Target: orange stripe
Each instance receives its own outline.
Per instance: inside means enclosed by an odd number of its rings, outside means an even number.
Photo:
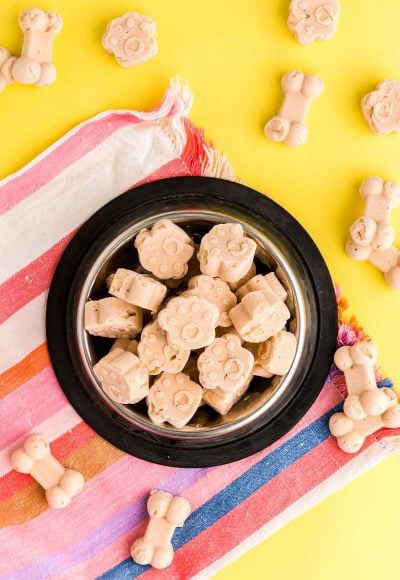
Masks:
[[[40,372],[45,368],[50,365],[50,360],[46,343],[43,343],[29,354],[21,361],[0,375],[0,399],[6,396]]]

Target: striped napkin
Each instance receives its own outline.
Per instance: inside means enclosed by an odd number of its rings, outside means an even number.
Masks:
[[[181,469],[151,464],[122,453],[93,432],[69,405],[52,371],[46,347],[44,318],[47,292],[56,263],[77,228],[105,203],[138,183],[180,175],[207,175],[235,179],[227,159],[218,153],[187,117],[193,98],[187,86],[174,79],[159,106],[151,112],[107,111],[81,124],[16,174],[0,181],[0,528],[0,575],[5,578],[22,579],[59,578],[72,579],[154,577],[161,579],[209,578],[211,574],[400,447],[400,430],[381,431],[368,438],[361,452],[353,456],[341,452],[327,430],[329,416],[339,408],[346,390],[343,375],[334,367],[316,403],[290,433],[265,450],[243,460],[214,468]],[[143,533],[146,523],[146,498],[152,487],[183,495],[192,505],[193,513],[174,537],[175,560],[166,571],[156,571],[134,564],[128,554],[133,540]],[[67,466],[80,470],[86,478],[85,488],[65,510],[48,509],[41,489],[29,476],[11,471],[10,454],[30,432],[41,432],[51,440],[54,455]],[[338,292],[340,323],[338,344],[351,344],[364,338],[362,330],[346,315],[345,302]]]

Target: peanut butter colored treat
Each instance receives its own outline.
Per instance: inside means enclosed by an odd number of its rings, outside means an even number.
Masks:
[[[203,389],[203,402],[205,403],[218,412],[222,416],[226,415],[245,393],[249,386],[252,378],[252,374],[247,381],[241,386],[232,391],[226,391],[218,387],[214,389]]]
[[[269,292],[267,291],[272,291],[280,298],[285,301],[287,297],[287,293],[285,289],[276,276],[273,272],[266,275],[257,275],[253,277],[240,287],[238,289],[236,293],[237,298],[240,300],[247,294],[253,291],[257,291],[259,290]]]
[[[217,322],[217,326],[228,327],[232,325],[229,315],[229,311],[237,304],[237,299],[230,289],[227,283],[220,279],[205,275],[199,275],[190,279],[188,286],[188,290],[181,295],[186,296],[196,296],[204,298],[217,306],[220,314]]]
[[[184,427],[192,418],[201,403],[202,395],[202,387],[193,381],[184,373],[173,374],[164,372],[154,383],[150,389],[147,400],[148,406],[148,413],[152,422],[158,425],[166,422],[178,428]]]
[[[125,301],[115,297],[109,297],[94,301],[88,301],[85,305],[85,329],[92,335],[113,338],[133,338],[142,330],[142,313],[141,309]]]
[[[169,220],[160,220],[154,224],[151,230],[146,229],[142,229],[136,237],[135,244],[141,265],[155,276],[160,279],[166,280],[171,279],[179,279],[185,276],[188,270],[188,263],[194,252],[194,244],[190,237],[178,226]]]
[[[173,547],[171,541],[176,527],[182,527],[191,512],[191,508],[189,502],[183,498],[166,492],[155,490],[151,490],[147,504],[147,508],[150,519],[144,536],[136,540],[131,547],[131,557],[137,564],[144,565],[150,565],[157,569],[163,569],[167,567],[172,563],[174,555]]]
[[[17,59],[17,57],[11,55],[9,51],[5,47],[0,47],[0,93],[11,84],[15,82],[14,78],[12,74],[12,68],[14,64]]]
[[[248,273],[254,258],[256,247],[256,243],[252,240],[244,236],[243,228],[240,224],[226,223],[213,226],[209,232],[202,238],[198,254],[202,273],[214,277],[218,277],[227,282],[236,282]]]
[[[167,293],[167,287],[163,284],[148,275],[139,274],[133,271],[123,268],[119,268],[112,277],[109,287],[109,293],[132,304],[153,312],[157,312],[161,305]]]
[[[46,437],[40,434],[33,434],[26,439],[23,446],[12,453],[11,460],[12,468],[21,473],[30,474],[39,484],[45,490],[46,500],[50,506],[57,509],[66,507],[74,496],[78,494],[83,488],[84,484],[84,479],[81,473],[72,469],[64,468],[59,462],[51,453],[49,442]]]
[[[140,359],[145,365],[150,375],[157,375],[164,371],[170,373],[177,373],[183,370],[190,356],[190,350],[175,349],[168,344],[166,333],[162,329],[159,325],[157,319],[143,327],[140,342],[138,348],[138,355]]]
[[[400,203],[400,183],[385,181],[381,178],[376,176],[367,179],[362,182],[359,192],[364,201],[364,215],[373,219],[377,222],[389,222],[391,213]]]
[[[304,144],[307,138],[307,133],[306,118],[308,110],[313,100],[320,96],[324,90],[324,85],[322,79],[316,75],[305,75],[299,71],[291,71],[284,74],[282,78],[281,84],[284,95],[283,102],[277,116],[273,117],[265,126],[264,132],[269,139],[275,142],[283,142],[290,146],[298,146]]]
[[[377,360],[377,349],[373,343],[369,342],[359,342],[350,347],[346,346],[342,347],[337,350],[334,357],[334,362],[339,369],[344,372],[347,387],[349,394],[360,394],[368,389],[375,389],[376,385],[375,372],[374,368]]]
[[[110,350],[110,352],[118,348],[125,350],[134,354],[137,355],[138,346],[138,342],[137,340],[133,340],[122,338],[120,338],[115,340]]]
[[[143,63],[152,58],[157,53],[158,47],[155,37],[156,25],[151,17],[139,14],[134,12],[129,12],[118,18],[112,20],[108,25],[105,33],[102,39],[102,44],[105,52],[114,56],[116,60],[122,67],[127,68]]]
[[[256,358],[255,356],[256,367],[261,368],[265,373],[263,376],[269,377],[275,375],[283,376],[288,372],[293,362],[296,353],[297,343],[296,337],[293,333],[285,331],[281,331],[259,345]]]
[[[361,109],[365,120],[369,127],[375,134],[384,135],[393,132],[400,133],[400,85],[396,80],[388,79],[381,82],[377,85],[376,90],[364,96],[361,102]]]
[[[105,393],[115,402],[125,404],[134,404],[146,397],[149,391],[149,379],[146,367],[142,361],[133,353],[119,348],[112,350],[105,356],[97,362],[93,369],[94,373],[99,381]]]
[[[229,286],[232,291],[232,292],[236,292],[238,288],[242,286],[249,280],[256,275],[256,267],[254,262],[253,262],[249,270],[246,274],[246,275],[236,282],[228,282]]]
[[[169,301],[166,307],[158,313],[158,322],[161,327],[167,334],[168,343],[175,348],[186,350],[195,350],[206,346],[212,343],[215,337],[215,330],[220,314],[218,308],[206,299],[195,296],[178,296]]]
[[[225,391],[231,392],[235,392],[247,382],[252,373],[254,362],[254,358],[251,352],[241,346],[241,340],[235,335],[231,334],[227,334],[222,337],[217,339],[209,346],[204,351],[199,357],[198,361],[199,377],[201,385],[208,389],[216,389],[217,387]]]
[[[338,0],[292,0],[289,7],[288,29],[294,34],[296,40],[301,44],[306,45],[310,44],[316,40],[328,40],[333,37],[336,31],[339,18],[340,6]]]

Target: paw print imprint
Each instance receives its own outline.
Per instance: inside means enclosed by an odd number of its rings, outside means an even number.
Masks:
[[[292,0],[289,9],[288,27],[300,44],[306,45],[310,44],[316,40],[327,40],[333,37],[336,31],[340,10],[339,0]]]
[[[143,63],[151,58],[156,54],[158,49],[155,37],[156,26],[151,17],[132,12],[124,15],[111,21],[108,25],[102,40],[103,47],[108,54],[113,54],[119,64],[123,67],[131,67]]]
[[[184,373],[173,374],[164,372],[154,383],[150,389],[149,394],[147,399],[149,416],[153,423],[160,424],[167,422],[176,427],[180,428],[187,424],[191,419],[200,405],[202,397],[202,387],[193,381]]]
[[[188,284],[188,290],[181,295],[186,296],[195,296],[202,297],[216,305],[220,313],[217,326],[228,327],[232,324],[229,316],[229,312],[237,303],[237,299],[234,293],[230,289],[227,283],[220,279],[204,275],[199,275],[192,278],[191,279]]]
[[[141,334],[141,338],[138,348],[138,355],[141,361],[145,364],[150,375],[157,375],[164,371],[171,373],[178,373],[185,367],[190,355],[190,350],[175,349],[168,344],[167,335],[159,325],[157,320],[154,321],[145,326]]]

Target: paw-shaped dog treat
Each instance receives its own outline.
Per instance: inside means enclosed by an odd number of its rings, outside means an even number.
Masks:
[[[243,297],[240,303],[230,311],[230,316],[236,330],[245,341],[255,343],[262,342],[281,331],[285,326],[287,321],[290,317],[290,313],[284,302],[273,291],[253,291]]]
[[[178,428],[184,427],[192,418],[201,403],[202,395],[202,390],[201,386],[194,382],[184,373],[173,374],[164,372],[154,383],[150,389],[149,394],[147,399],[149,416],[152,422],[158,425],[166,422]]]
[[[129,351],[119,348],[115,348],[97,362],[93,369],[94,373],[101,385],[104,391],[113,401],[123,404],[133,404],[141,400],[146,397],[149,391],[149,379],[147,370],[145,365],[136,355]]]
[[[188,270],[188,263],[194,252],[194,244],[190,237],[178,226],[169,220],[162,220],[155,223],[151,229],[142,229],[136,237],[135,242],[135,246],[138,252],[140,262],[143,267],[158,278],[163,280],[184,278]]]
[[[158,322],[161,327],[167,334],[168,343],[175,348],[186,350],[195,350],[207,346],[212,343],[215,337],[215,330],[220,314],[217,307],[206,299],[195,296],[179,296],[170,300],[165,308],[160,311],[158,317]]]
[[[285,289],[276,276],[275,273],[272,272],[266,275],[257,275],[253,277],[240,287],[238,289],[236,293],[237,298],[240,300],[247,294],[253,291],[271,291],[275,293],[281,300],[285,301],[287,297],[287,293]]]
[[[296,353],[297,343],[296,337],[293,333],[285,331],[281,331],[259,345],[255,360],[256,366],[260,367],[266,373],[260,376],[265,376],[269,377],[275,375],[283,376],[288,372],[293,362]]]
[[[133,271],[123,268],[119,268],[115,273],[110,280],[109,293],[130,303],[153,312],[157,312],[163,301],[167,292],[167,287],[163,284],[148,275],[139,274]]]
[[[190,355],[190,350],[175,349],[168,344],[167,335],[159,325],[157,319],[145,326],[141,334],[140,342],[138,348],[138,355],[141,361],[145,364],[149,374],[154,375],[160,374],[161,372],[176,373],[180,372],[185,367]]]
[[[131,557],[137,564],[144,565],[150,565],[157,569],[162,569],[167,567],[172,563],[174,555],[173,547],[171,541],[173,535],[176,527],[182,527],[191,512],[191,508],[189,502],[183,498],[166,492],[155,490],[151,490],[147,504],[147,508],[150,519],[144,536],[136,540],[131,547]]]
[[[138,341],[133,339],[133,340],[125,338],[119,338],[114,341],[114,342],[110,350],[110,352],[118,348],[132,353],[136,355],[137,355],[138,345]]]
[[[47,503],[54,508],[62,508],[67,506],[73,497],[81,491],[84,485],[84,479],[81,473],[72,469],[64,468],[55,457],[51,454],[49,442],[43,435],[37,434],[33,434],[26,439],[22,447],[13,452],[11,459],[12,468],[21,473],[30,474],[39,484],[45,491]]]
[[[92,335],[113,338],[132,338],[138,334],[142,328],[142,313],[141,309],[125,301],[115,297],[110,297],[95,301],[88,301],[85,305],[85,329]]]
[[[376,90],[366,95],[361,102],[361,108],[365,121],[374,133],[380,135],[384,135],[393,132],[400,133],[400,85],[396,80],[388,79],[378,84]]]
[[[229,315],[229,311],[237,304],[237,299],[230,289],[227,283],[220,279],[205,275],[199,275],[190,279],[188,286],[188,290],[182,293],[183,296],[196,296],[204,298],[217,306],[220,314],[217,324],[218,326],[227,327],[232,325]]]
[[[373,219],[377,222],[389,222],[392,210],[399,206],[400,202],[400,183],[385,181],[381,178],[376,176],[367,179],[362,182],[359,192],[364,201],[364,215]]]
[[[151,17],[132,12],[112,20],[108,25],[102,40],[103,47],[106,52],[115,56],[116,61],[123,67],[131,67],[145,62],[150,59],[156,54],[158,49],[155,37],[156,25]]]
[[[204,351],[199,357],[198,361],[199,375],[201,385],[208,389],[212,389],[219,388],[225,391],[231,392],[235,392],[246,383],[252,373],[254,362],[254,358],[251,352],[241,346],[241,340],[235,335],[231,334],[227,334],[222,337],[217,339],[209,346]]]
[[[283,142],[290,146],[298,146],[304,144],[307,138],[307,127],[305,123],[308,110],[312,101],[321,95],[324,90],[324,85],[322,79],[316,75],[305,75],[299,71],[291,71],[284,74],[282,78],[281,84],[284,95],[283,101],[278,115],[272,118],[265,126],[264,132],[269,139],[275,142]]]
[[[214,277],[218,277],[227,282],[236,282],[248,273],[254,258],[256,247],[256,243],[252,240],[244,236],[243,227],[239,224],[227,223],[213,226],[209,232],[202,238],[198,254],[202,273]]]
[[[253,376],[252,374],[244,384],[233,391],[226,391],[218,387],[214,389],[203,389],[203,402],[218,412],[222,416],[226,415],[245,393],[250,385]]]
[[[316,40],[327,40],[333,37],[336,31],[340,9],[339,0],[292,0],[289,7],[288,27],[300,44],[306,45],[310,44]]]
[[[250,268],[246,274],[236,282],[228,282],[229,286],[233,293],[234,292],[235,292],[242,286],[252,278],[256,275],[256,267],[254,262],[253,261],[250,267]]]

